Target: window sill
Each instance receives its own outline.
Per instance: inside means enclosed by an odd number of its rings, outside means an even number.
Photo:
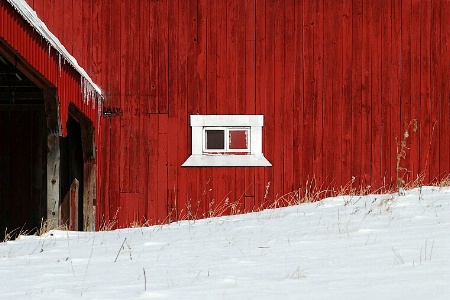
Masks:
[[[191,155],[182,165],[182,167],[255,167],[262,166],[267,167],[272,166],[270,162],[262,155],[228,155]]]

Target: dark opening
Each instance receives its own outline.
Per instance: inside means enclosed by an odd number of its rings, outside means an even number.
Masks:
[[[70,114],[67,123],[67,137],[61,139],[60,147],[61,163],[60,167],[61,173],[60,181],[61,185],[61,201],[60,205],[61,223],[62,224],[68,225],[70,230],[83,230],[83,156],[82,147],[81,128],[79,123]],[[75,178],[78,184],[77,191],[77,203],[71,203],[70,189],[74,186]],[[76,220],[71,220],[71,218],[76,218]],[[71,213],[73,209],[77,210]]]
[[[40,228],[42,219],[46,217],[47,132],[43,92],[29,79],[4,57],[0,61],[0,241],[4,241],[5,237],[13,239],[20,234],[33,234]]]
[[[206,130],[206,149],[209,150],[224,150],[225,148],[225,134],[224,130]]]

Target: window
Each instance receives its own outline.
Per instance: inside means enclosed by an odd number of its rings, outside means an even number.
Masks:
[[[184,162],[182,166],[271,166],[270,162],[262,155],[262,137],[263,115],[192,115],[190,118],[192,130],[192,155]]]
[[[250,136],[250,127],[245,128],[229,127],[206,127],[202,130],[204,130],[203,136],[205,140],[203,144],[203,153],[214,153],[223,154],[227,153],[242,154],[246,154],[250,153],[250,144],[248,143]]]

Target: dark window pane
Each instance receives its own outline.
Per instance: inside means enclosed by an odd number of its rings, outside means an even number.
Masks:
[[[229,133],[229,149],[248,149],[248,140],[247,133],[248,135],[248,130],[230,130]]]
[[[224,139],[225,135],[224,130],[206,130],[206,149],[209,150],[224,150],[225,148],[225,143]]]

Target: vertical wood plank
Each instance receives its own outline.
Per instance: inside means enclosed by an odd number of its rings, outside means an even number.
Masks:
[[[323,141],[324,135],[324,126],[323,128],[324,116],[323,110],[324,106],[324,80],[323,82],[324,74],[324,19],[323,2],[319,1],[315,3],[314,10],[315,17],[314,24],[315,27],[314,32],[314,95],[315,102],[314,109],[314,137],[315,135],[314,143],[313,174],[304,179],[305,184],[322,185],[324,177],[323,171],[324,161],[324,145]],[[300,47],[301,43],[296,46]]]
[[[390,96],[391,92],[390,81],[390,75],[391,35],[391,10],[389,1],[383,1],[380,3],[381,25],[381,65],[380,67],[381,77],[380,81],[381,85],[381,96],[380,100],[381,106],[380,135],[381,135],[380,144],[380,150],[381,160],[380,164],[381,174],[381,186],[389,186],[392,182],[394,177],[393,176],[391,164],[391,159],[389,149],[391,147],[389,138],[390,132],[390,117],[391,109]]]
[[[420,1],[411,1],[411,28],[410,32],[411,36],[411,120],[419,121],[420,115],[420,37],[421,31],[420,12],[421,10],[420,5]],[[411,142],[409,152],[410,152],[411,170],[411,180],[414,180],[420,176],[419,171],[419,131],[415,132],[411,132],[409,138]],[[395,145],[392,145],[393,148]]]
[[[207,79],[206,114],[215,114],[217,111],[217,86],[216,82],[217,78],[217,65],[218,57],[217,59],[218,31],[217,24],[218,18],[217,13],[217,1],[208,1],[207,34],[207,76],[206,81]]]
[[[381,107],[382,103],[381,94],[381,75],[382,53],[381,49],[382,45],[381,28],[381,1],[373,1],[371,15],[372,23],[370,35],[371,35],[371,42],[370,46],[371,50],[371,72],[370,76],[371,94],[371,111],[372,153],[371,159],[372,169],[372,184],[373,188],[378,189],[383,185],[382,178],[385,176],[382,168],[382,157],[381,146],[382,134]]]
[[[157,46],[158,52],[158,62],[157,66],[158,70],[158,112],[161,114],[167,114],[168,110],[168,26],[167,22],[168,14],[168,0],[160,1],[157,5],[157,38],[158,42]]]
[[[256,89],[255,97],[256,105],[255,103],[256,114],[261,114],[265,115],[265,90],[266,88],[264,71],[264,59],[266,55],[266,35],[265,31],[266,27],[265,10],[265,0],[255,0],[255,37],[256,41],[255,58],[256,59],[255,64],[256,71],[255,72],[255,91]],[[256,208],[260,208],[264,201],[266,182],[264,182],[264,175],[265,171],[262,167],[255,170],[255,194],[254,203]],[[265,117],[263,131],[263,153],[266,154],[265,146],[267,138],[267,120]]]
[[[178,102],[177,106],[179,111],[178,118],[178,161],[182,162],[186,160],[191,150],[190,148],[191,142],[189,120],[189,115],[187,111],[187,84],[188,80],[187,69],[187,63],[188,51],[187,47],[188,41],[188,34],[186,25],[189,21],[187,1],[179,1],[178,30],[179,28],[178,49],[179,53],[178,70],[178,80],[179,84],[178,97]],[[177,198],[177,211],[180,218],[186,218],[187,214],[187,201],[190,196],[187,189],[187,183],[186,183],[189,172],[186,168],[180,168],[180,176],[178,181],[179,185],[179,195]]]
[[[235,23],[236,33],[236,105],[235,110],[236,114],[245,114],[246,112],[246,55],[246,43],[247,45],[246,36],[246,1],[236,1],[236,12]],[[236,168],[234,178],[234,199],[232,200],[230,212],[235,213],[241,212],[245,206],[245,195],[247,191],[246,180],[246,168]]]
[[[168,137],[167,135],[168,131],[168,114],[158,114],[158,140],[157,177],[157,223],[166,223],[168,214],[167,191],[168,187],[167,185],[168,181],[167,166],[168,159],[167,155]]]
[[[67,38],[65,26],[67,24],[62,24],[58,25],[58,30],[56,33],[55,29],[57,29],[52,27],[54,26],[49,26],[49,24],[45,20],[45,24],[60,41],[64,46],[65,47],[71,44],[65,39]],[[53,11],[62,12],[64,15],[64,1],[55,1],[52,3],[52,7]],[[55,20],[54,21],[59,23],[64,19],[60,18],[55,18]]]
[[[91,55],[92,59],[91,68],[88,73],[92,75],[91,76],[93,81],[98,83],[102,82],[102,70],[104,61],[103,50],[105,46],[105,27],[108,21],[103,10],[102,1],[94,1],[92,4],[92,11],[91,18],[89,21],[92,27],[92,46]],[[107,19],[102,22],[95,22],[95,20],[100,20]],[[98,118],[97,120],[97,124],[93,125],[98,128]]]
[[[402,25],[401,20],[401,3],[397,1],[391,1],[392,29],[392,40],[391,71],[391,81],[390,79],[391,93],[390,99],[391,103],[391,125],[390,140],[391,142],[390,155],[393,159],[391,165],[394,171],[395,185],[397,184],[397,156],[398,142],[401,142],[402,135],[401,128],[402,126],[400,105],[401,103],[401,85],[400,87],[401,79],[401,29]]]
[[[371,14],[372,1],[363,1],[363,16],[362,33],[363,37],[362,42],[362,116],[361,120],[362,134],[362,179],[364,185],[370,185],[372,177],[371,159],[372,155],[372,135],[371,120],[372,118],[370,104],[371,106],[371,96],[372,88],[370,80],[371,72],[372,49],[371,46],[372,38],[371,34],[372,26],[372,12]]]
[[[448,149],[450,149],[450,141],[448,138],[448,132],[450,132],[450,121],[448,117],[450,114],[450,89],[449,80],[441,80],[442,102],[442,108],[440,111],[440,122],[441,126],[439,142],[440,144],[440,163],[439,161],[441,180],[449,176],[450,158]],[[450,70],[449,72],[450,59],[448,54],[450,50],[450,41],[449,39],[450,29],[447,23],[450,17],[450,1],[441,1],[441,11],[440,20],[441,36],[440,34],[441,42],[440,55],[439,59],[441,62],[441,69],[442,71],[441,76],[443,79],[450,78]]]
[[[140,219],[144,222],[149,222],[147,212],[147,203],[149,200],[149,193],[152,193],[152,186],[149,186],[148,182],[149,172],[149,127],[150,121],[147,113],[141,113],[139,116],[139,139],[140,141],[137,146],[139,155],[137,161],[135,162],[137,165],[137,177],[139,198],[138,201],[138,208]],[[141,106],[147,104],[145,96],[140,96],[140,100]]]
[[[420,49],[421,57],[421,61],[420,96],[420,129],[419,127],[420,135],[420,171],[424,173],[424,178],[427,183],[433,178],[430,175],[430,169],[429,167],[430,163],[435,163],[430,161],[430,139],[433,133],[433,126],[431,118],[431,77],[430,44],[431,40],[430,36],[431,26],[431,10],[429,1],[421,1],[421,45]]]
[[[108,118],[101,118],[100,125],[102,129],[100,135],[100,141],[99,141],[102,146],[101,150],[102,152],[102,160],[97,160],[98,172],[99,176],[101,179],[101,184],[96,185],[99,192],[99,197],[97,200],[97,217],[96,219],[97,229],[100,229],[104,225],[111,219],[110,214],[110,197],[109,193],[110,187],[110,163],[105,163],[112,160],[109,159],[111,154],[110,147],[111,142],[110,139],[110,124],[111,120]]]
[[[236,114],[245,114],[246,110],[246,43],[247,45],[246,36],[246,13],[245,8],[246,1],[236,1],[236,26],[235,24],[236,31],[236,106],[235,108]]]
[[[283,115],[284,111],[285,93],[284,87],[285,77],[285,71],[284,67],[285,63],[285,11],[284,2],[278,1],[274,8],[274,61],[274,96],[273,100],[274,104],[274,116],[273,120],[274,124],[274,138],[272,141],[273,147],[273,157],[274,157],[272,169],[273,169],[273,185],[274,199],[278,199],[284,195],[283,186],[284,175],[283,172],[283,144],[285,131],[279,129],[280,127],[285,129],[285,122],[286,116]]]
[[[335,173],[334,168],[334,147],[337,147],[336,140],[333,136],[334,134],[333,122],[335,118],[333,115],[333,79],[335,79],[335,66],[336,60],[335,53],[336,47],[334,44],[335,32],[333,26],[333,17],[325,17],[326,16],[333,16],[333,1],[328,0],[324,2],[324,58],[323,97],[324,97],[323,104],[323,153],[324,159],[323,172],[325,188],[328,189],[332,188]]]
[[[109,215],[112,216],[112,220],[116,221],[120,221],[118,217],[121,213],[122,208],[121,208],[119,200],[120,195],[119,191],[120,171],[119,164],[114,162],[120,161],[120,118],[115,118],[111,118],[110,127],[111,125],[110,136],[110,163],[111,161],[110,169],[112,176],[110,176],[110,185],[109,194],[110,200]]]
[[[178,171],[182,162],[178,161],[177,153],[178,143],[178,130],[177,123],[178,119],[175,117],[169,117],[168,120],[167,147],[167,159],[168,163],[167,178],[167,192],[168,210],[169,218],[173,221],[178,220],[177,203],[177,197],[179,197],[178,188]]]
[[[358,189],[363,184],[362,179],[362,126],[362,91],[361,89],[362,83],[362,30],[363,12],[362,1],[353,1],[352,4],[352,53],[352,114],[353,112],[352,127],[353,131],[352,136],[353,143],[352,148],[352,154],[351,158],[352,162],[351,171],[356,178],[355,182]]]
[[[146,219],[150,221],[152,225],[153,224],[159,224],[158,207],[158,154],[159,146],[158,142],[159,128],[159,118],[157,114],[150,114],[148,120],[147,126],[148,126],[148,143],[149,148],[148,155],[148,168],[147,166],[148,171],[147,184],[149,189],[146,206]]]
[[[111,94],[110,85],[111,69],[111,65],[112,57],[111,52],[113,47],[111,47],[111,19],[112,15],[111,10],[111,1],[105,0],[100,0],[101,13],[100,17],[104,22],[99,23],[100,26],[99,31],[104,33],[103,34],[99,34],[100,38],[98,42],[101,46],[101,50],[100,54],[102,58],[101,72],[99,78],[99,79],[102,84],[102,90],[106,96]],[[105,100],[102,107],[104,107],[110,102],[106,99],[109,97],[105,97]]]
[[[88,16],[87,13],[83,9],[83,1],[73,1],[73,7],[71,12],[73,20],[73,30],[72,34],[73,40],[73,44],[64,44],[66,48],[73,56],[77,58],[77,60],[81,60],[80,63],[84,63],[82,56],[84,51],[83,44],[85,43],[83,30],[89,24],[86,24]],[[69,13],[69,11],[66,12]]]
[[[178,5],[178,0],[169,0],[168,7],[168,51],[168,109],[169,117],[176,117],[178,114],[178,101],[177,97],[178,93],[178,60],[179,62],[178,49],[179,25],[178,20],[179,16]]]
[[[401,101],[400,105],[401,117],[401,133],[399,137],[402,141],[404,138],[404,133],[412,120],[411,117],[411,43],[411,34],[410,30],[411,18],[411,1],[403,1],[401,9],[402,13],[401,48],[401,76],[400,97]],[[406,140],[407,149],[406,154],[406,158],[401,160],[401,167],[403,168],[401,171],[400,177],[407,182],[411,182],[410,174],[411,168],[410,153],[409,149],[411,148],[411,138]]]
[[[284,69],[285,74],[284,87],[285,93],[283,111],[283,163],[283,172],[284,176],[283,183],[283,194],[289,193],[294,191],[299,182],[294,183],[294,164],[298,164],[298,159],[294,157],[293,141],[294,111],[294,101],[297,101],[294,97],[294,90],[296,70],[291,66],[295,66],[295,52],[296,47],[295,32],[295,28],[296,16],[296,0],[287,0],[285,3],[285,31],[284,54],[285,52]]]
[[[152,1],[150,3],[150,12],[148,16],[149,25],[150,31],[150,49],[149,53],[150,65],[150,74],[149,105],[149,109],[150,113],[158,113],[159,111],[159,71],[159,36],[158,29],[159,31],[158,22],[158,2]]]
[[[93,37],[92,33],[93,27],[93,7],[92,0],[82,1],[82,16],[81,20],[82,40],[81,44],[77,45],[75,43],[75,35],[73,32],[76,26],[76,23],[78,19],[74,18],[73,24],[70,35],[72,39],[74,55],[76,53],[76,49],[79,49],[76,57],[80,60],[82,67],[89,73],[87,74],[92,74],[93,53]],[[76,5],[77,1],[73,1],[73,2],[67,9],[74,11],[73,7]]]
[[[178,174],[182,161],[179,160],[178,155],[179,139],[174,137],[178,136],[178,114],[180,113],[178,107],[178,69],[179,53],[178,49],[179,35],[179,5],[177,0],[169,0],[168,7],[168,65],[168,112],[169,116],[168,125],[168,146],[167,150],[168,154],[168,178],[167,183],[168,195],[169,215],[172,221],[179,220],[179,215],[177,207],[177,201],[180,196],[178,184],[179,178]]]
[[[255,0],[246,0],[245,3],[245,64],[245,114],[255,114],[255,58],[256,43],[255,36],[255,25],[256,21],[255,10]],[[249,212],[253,210],[255,205],[254,197],[255,195],[255,168],[247,168],[245,170],[244,189],[245,187],[244,198],[244,208],[245,212]]]
[[[440,130],[442,125],[439,118],[442,107],[442,100],[443,96],[442,91],[442,80],[449,80],[448,78],[444,79],[442,75],[442,67],[440,59],[441,37],[440,17],[441,13],[441,1],[431,1],[431,12],[430,45],[430,70],[431,82],[430,89],[431,111],[431,116],[432,130],[430,138],[430,155],[429,159],[430,179],[433,182],[439,182],[441,175],[439,171],[440,169],[439,162],[440,164],[440,140],[439,142]],[[450,118],[447,114],[446,119]],[[448,153],[448,149],[447,151],[444,153]]]
[[[208,23],[209,1],[199,1],[197,7],[197,69],[198,73],[197,90],[199,103],[198,108],[200,114],[207,114],[208,81],[209,77],[208,68],[209,68],[208,61],[209,52],[208,43],[209,36],[207,31],[208,29]],[[198,184],[199,192],[198,197],[200,202],[198,210],[201,217],[205,216],[208,209],[208,205],[209,199],[208,195],[210,176],[211,178],[211,172],[210,168],[199,168]]]
[[[342,152],[343,146],[343,128],[342,119],[344,102],[343,97],[343,76],[342,78],[343,63],[342,59],[343,55],[343,50],[342,46],[343,40],[343,19],[342,4],[337,2],[333,2],[333,27],[336,33],[333,38],[333,44],[334,48],[333,57],[334,55],[333,61],[335,61],[333,70],[334,78],[332,85],[333,121],[333,128],[337,134],[333,134],[332,138],[333,142],[333,145],[337,145],[333,159],[336,164],[332,178],[333,182],[333,187],[337,188],[348,183],[349,178],[345,178],[345,183],[342,177],[342,162],[343,156]]]
[[[314,149],[314,131],[315,127],[314,112],[317,100],[315,96],[314,89],[315,82],[314,71],[315,64],[314,57],[314,36],[321,33],[316,32],[317,26],[320,21],[316,22],[318,15],[315,14],[315,8],[313,4],[304,0],[303,5],[304,12],[302,12],[303,15],[296,16],[303,25],[295,30],[302,31],[303,39],[299,40],[297,45],[299,53],[302,53],[302,57],[299,57],[301,65],[298,71],[303,74],[298,76],[299,82],[298,93],[294,100],[298,102],[299,114],[295,117],[299,127],[301,141],[298,143],[302,150],[299,154],[296,170],[297,181],[303,184],[305,180],[312,180],[314,173],[313,164],[315,160],[311,159],[315,156]]]
[[[342,11],[343,18],[342,27],[342,77],[343,81],[342,102],[343,105],[341,118],[342,130],[342,138],[341,151],[342,155],[341,159],[342,163],[342,168],[341,173],[342,179],[339,185],[344,185],[348,182],[352,182],[352,170],[351,166],[352,144],[352,121],[353,117],[352,112],[352,64],[353,60],[352,53],[352,45],[353,41],[352,32],[352,21],[353,17],[352,10],[352,1],[348,0],[343,2]]]
[[[140,111],[140,115],[143,120],[147,120],[144,116],[150,114],[149,107],[149,96],[151,88],[150,78],[149,74],[150,74],[151,63],[150,58],[150,49],[151,45],[150,34],[149,18],[150,12],[150,5],[148,1],[140,1],[139,11],[140,15],[139,18],[139,37],[140,35],[139,44],[140,45],[139,52],[139,62],[140,62],[138,67],[139,71],[138,82],[139,80]],[[141,127],[141,133],[143,128]]]
[[[228,114],[236,114],[237,100],[236,92],[237,88],[237,67],[236,62],[237,54],[236,50],[237,40],[237,0],[231,0],[226,2],[226,34],[224,43],[226,51],[226,86],[227,84],[226,93],[226,100],[223,104],[224,111]]]
[[[114,97],[108,97],[107,100],[113,107],[120,107],[120,97],[119,97],[121,89],[121,79],[120,75],[122,70],[121,58],[122,46],[125,46],[122,36],[124,34],[125,28],[123,28],[121,20],[123,19],[122,13],[126,9],[117,9],[123,1],[117,0],[112,0],[110,5],[111,9],[111,15],[109,27],[110,27],[110,47],[111,47],[109,64],[111,69],[109,81],[110,95]]]
[[[198,60],[198,55],[200,50],[198,37],[199,33],[198,28],[198,2],[189,2],[187,12],[188,21],[187,25],[187,107],[188,116],[194,114],[200,114],[200,104],[198,84],[200,79]],[[198,168],[189,169],[189,176],[185,179],[187,180],[188,198],[190,209],[190,214],[195,218],[199,211],[200,188],[200,171]],[[189,118],[187,122],[189,123]]]
[[[264,105],[265,124],[264,122],[266,140],[263,147],[266,158],[272,161],[272,167],[265,170],[265,178],[266,188],[264,201],[270,203],[274,200],[274,169],[275,165],[279,164],[278,157],[275,157],[275,142],[275,114],[274,108],[275,92],[274,84],[275,80],[275,11],[275,3],[267,0],[265,10],[266,25],[265,36],[265,55],[264,66],[265,84]]]

